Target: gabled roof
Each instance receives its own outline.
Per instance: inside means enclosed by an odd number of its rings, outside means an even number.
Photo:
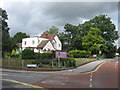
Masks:
[[[42,48],[50,41],[48,40],[42,40],[41,43],[36,47],[38,48]]]
[[[54,40],[54,36],[55,38],[56,34],[49,34],[46,32],[45,32],[40,36],[42,38],[46,38],[50,40],[50,41]]]

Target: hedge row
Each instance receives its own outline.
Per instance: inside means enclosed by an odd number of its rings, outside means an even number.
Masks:
[[[41,59],[40,59],[32,61],[32,64],[36,64],[40,66],[43,64],[44,64],[52,66],[52,60],[54,65],[54,66],[58,66],[58,59],[56,58],[52,59],[43,59],[45,60]],[[71,67],[76,67],[76,62],[74,58],[60,58],[60,62],[62,66]],[[66,64],[66,65],[65,66],[65,64]]]
[[[73,51],[69,51],[68,54],[69,57],[80,58],[87,58],[91,56],[91,52],[90,51],[80,50],[71,50]]]
[[[30,49],[26,49],[22,51],[22,59],[49,59],[53,58],[53,54],[51,53],[34,53],[34,51]]]

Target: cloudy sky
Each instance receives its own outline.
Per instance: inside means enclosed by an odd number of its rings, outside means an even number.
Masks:
[[[5,2],[4,8],[7,12],[9,20],[8,21],[10,29],[10,35],[12,36],[18,32],[24,32],[33,36],[36,35],[40,34],[47,30],[52,26],[54,26],[58,27],[60,32],[64,30],[64,28],[63,28],[66,23],[70,23],[74,25],[77,25],[82,23],[93,18],[97,15],[101,14],[105,14],[109,16],[107,17],[111,17],[112,22],[116,25],[116,29],[118,30],[118,2],[32,2],[26,1],[28,2]]]

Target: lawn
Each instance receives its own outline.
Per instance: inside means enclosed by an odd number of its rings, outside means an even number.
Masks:
[[[76,66],[79,66],[85,63],[92,61],[97,60],[96,58],[75,58],[76,62]]]
[[[18,58],[16,58],[4,59],[6,58],[2,59],[2,66],[16,67],[22,67],[22,60]],[[98,60],[94,58],[75,58],[76,62],[76,66],[79,66],[91,61]],[[27,64],[31,64],[35,59],[30,60],[29,58],[28,60],[24,60],[24,67],[28,66],[27,65]],[[51,67],[48,63],[47,65],[41,64],[43,65],[39,68],[52,68],[52,65]],[[53,67],[55,68],[59,67],[57,65],[56,67],[57,63],[55,61],[56,65]],[[61,68],[68,68],[66,67],[65,67],[61,65]],[[1,61],[1,60],[0,59],[0,61]]]

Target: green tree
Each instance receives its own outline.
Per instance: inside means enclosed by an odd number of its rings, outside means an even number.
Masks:
[[[117,50],[117,51],[120,55],[120,46]]]
[[[106,58],[111,58],[115,57],[116,51],[117,53],[117,48],[114,44],[110,43],[107,43],[106,45],[107,49],[104,53]]]
[[[22,39],[27,37],[27,34],[25,33],[19,32],[15,34],[13,38],[11,38],[12,40],[12,48],[16,48],[18,46],[15,44],[19,43],[22,43]]]
[[[80,49],[78,50],[82,49],[82,43],[81,45],[82,37],[81,33],[79,29],[80,29],[80,24],[77,26],[75,26],[71,24],[66,24],[64,27],[65,31],[59,34],[60,40],[62,41],[63,47],[64,50],[69,51],[75,49]]]
[[[101,35],[102,32],[98,29],[96,28],[91,27],[87,35],[82,38],[82,44],[84,49],[88,51],[91,51],[93,53],[91,54],[96,54],[98,51],[100,47],[100,44],[103,44],[105,41]]]
[[[60,29],[56,28],[58,27],[52,26],[49,30],[45,31],[49,34],[58,34],[58,30]]]
[[[11,51],[12,47],[11,46],[11,38],[10,40],[9,29],[11,28],[9,28],[6,20],[8,20],[8,16],[6,11],[1,9],[0,7],[0,12],[2,12],[2,14],[0,14],[0,15],[2,18],[2,53],[3,57],[4,55],[3,56],[4,52],[9,51]]]
[[[96,16],[92,19],[90,21],[86,21],[85,23],[81,25],[81,29],[84,35],[86,35],[90,28],[91,27],[97,28],[101,30],[102,34],[101,32],[101,36],[105,39],[106,43],[109,42],[109,43],[113,43],[116,42],[114,41],[118,39],[118,31],[114,30],[116,29],[114,24],[112,22],[110,17],[107,17],[107,15],[99,15],[97,16]]]

